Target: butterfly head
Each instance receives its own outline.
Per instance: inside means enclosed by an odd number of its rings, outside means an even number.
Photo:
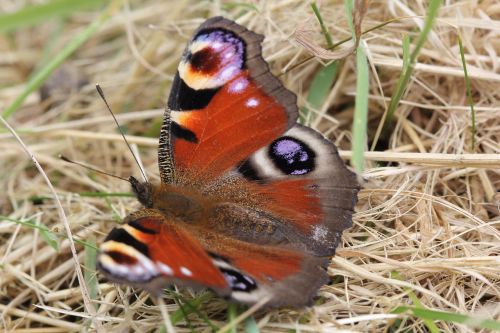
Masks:
[[[132,187],[132,190],[136,196],[138,200],[144,207],[149,208],[153,207],[153,187],[151,183],[147,181],[141,182],[134,177],[130,175],[129,180]]]

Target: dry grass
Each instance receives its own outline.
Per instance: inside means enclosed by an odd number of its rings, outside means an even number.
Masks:
[[[376,152],[366,154],[365,189],[361,192],[353,227],[344,234],[344,241],[329,269],[333,282],[321,289],[316,306],[302,310],[283,309],[253,314],[260,332],[372,331],[429,332],[429,324],[409,314],[397,316],[390,312],[398,306],[415,305],[415,296],[428,309],[466,314],[475,319],[500,319],[500,88],[500,7],[494,0],[446,2],[419,57],[406,94],[397,109],[395,126],[388,140],[381,140]],[[110,193],[130,191],[127,183],[66,164],[57,158],[60,153],[123,177],[139,172],[96,93],[92,83],[100,83],[120,121],[139,148],[141,159],[150,178],[157,180],[156,139],[144,137],[160,117],[179,57],[191,32],[207,17],[221,14],[265,35],[264,52],[275,74],[287,71],[281,78],[287,87],[299,95],[299,104],[303,106],[311,79],[321,65],[314,59],[293,70],[287,70],[310,55],[293,40],[294,30],[309,19],[317,45],[325,43],[308,3],[298,0],[252,2],[259,11],[243,6],[230,7],[226,2],[149,0],[122,6],[67,63],[91,82],[51,109],[33,93],[8,121],[16,129],[48,175],[60,199],[74,238],[99,242],[124,215],[139,206],[132,197],[94,197],[78,194],[96,191]],[[93,282],[87,283],[97,315],[91,318],[92,306],[85,306],[68,240],[58,235],[59,250],[50,247],[39,229],[3,219],[0,223],[0,327],[9,332],[117,331],[154,332],[162,326],[162,313],[147,294],[107,284],[97,273],[99,293],[93,296]],[[363,30],[394,18],[402,18],[363,36],[370,67],[369,140],[374,136],[402,67],[402,37],[407,34],[416,35],[425,13],[425,1],[393,1],[389,3],[372,0],[363,23]],[[39,223],[57,235],[66,232],[55,201],[46,182],[7,131],[0,134],[1,163],[0,184],[0,214],[11,219]],[[52,55],[77,32],[98,16],[99,11],[82,11],[63,22],[54,20],[0,38],[0,110],[5,109],[24,88],[29,73],[37,66],[47,47]],[[321,110],[313,110],[322,118],[314,124],[349,154],[354,95],[356,90],[355,56],[349,56]],[[223,300],[182,290],[168,293],[164,299],[177,331],[211,331],[208,321],[219,328],[227,325],[227,305]],[[335,41],[351,36],[341,1],[324,1],[319,9]],[[471,151],[471,120],[456,34],[462,35],[477,115],[476,149]],[[179,319],[178,305],[172,301],[178,295],[201,302],[197,312],[188,316],[189,322]],[[88,282],[93,275],[92,248],[76,243],[77,255]],[[477,331],[466,325],[436,320],[435,325],[443,332]],[[15,1],[1,1],[0,10],[13,9]],[[377,161],[394,161],[386,165]]]

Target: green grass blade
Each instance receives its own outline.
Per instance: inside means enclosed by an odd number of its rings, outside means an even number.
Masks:
[[[411,54],[411,63],[413,64],[418,56],[423,45],[427,39],[427,37],[431,30],[440,7],[443,0],[431,0],[431,3],[429,4],[427,16],[422,30],[418,37],[415,48]]]
[[[423,305],[415,294],[412,289],[408,288],[404,288],[405,291],[412,302],[415,306],[415,308],[424,309],[426,309],[424,305]],[[427,327],[431,333],[439,333],[440,331],[433,321],[429,319],[422,319],[424,323]],[[393,271],[395,272],[391,272],[391,277],[395,279],[403,281],[404,280],[402,276],[397,272]]]
[[[43,4],[35,5],[29,5],[18,11],[10,14],[0,15],[0,32],[8,32],[34,25],[38,23],[46,22],[54,18],[63,17],[82,10],[102,6],[109,1],[104,0],[52,0]]]
[[[496,321],[491,319],[480,318],[462,314],[450,312],[418,308],[414,307],[409,307],[403,306],[395,309],[392,313],[404,313],[409,312],[414,316],[421,319],[426,319],[434,321],[439,321],[437,320],[448,322],[466,325],[470,327],[477,328],[500,331],[500,321]]]
[[[54,250],[59,251],[59,241],[57,236],[52,232],[45,228],[40,228],[39,231],[40,235],[45,242],[54,249]]]
[[[403,60],[402,73],[407,73],[410,63],[410,38],[407,34],[403,39],[402,47],[403,53]],[[382,119],[379,125],[373,138],[372,144],[370,150],[375,151],[380,135],[383,130],[387,131],[387,124],[390,124],[386,120],[388,116],[389,110],[392,107],[389,107],[388,112]],[[403,74],[398,79],[396,87],[400,87],[403,83]],[[404,90],[395,89],[402,93]],[[384,135],[387,136],[388,132],[384,132]],[[400,100],[401,96],[397,97],[399,98],[394,98]],[[392,118],[393,113],[392,111],[391,116]]]
[[[350,38],[354,39],[356,38],[354,25],[353,22],[353,11],[354,7],[353,0],[344,0],[344,4],[345,16],[346,14],[348,24],[352,34],[352,37]]]
[[[45,225],[38,223],[38,221],[28,220],[24,221],[10,218],[6,216],[0,215],[0,220],[4,220],[18,224],[28,227],[32,229],[38,229],[41,237],[46,243],[57,251],[59,250],[59,244],[57,235],[47,228]]]
[[[0,220],[4,220],[19,224],[33,229],[37,229],[46,233],[51,234],[50,237],[52,239],[56,237],[68,238],[66,234],[56,233],[53,232],[44,225],[40,224],[38,224],[35,222],[31,220],[24,221],[10,218],[6,216],[2,215],[0,215]],[[73,237],[74,242],[84,246],[86,247],[90,247],[94,246],[95,250],[96,249],[98,248],[96,246],[89,243]]]
[[[398,104],[402,97],[405,91],[409,81],[412,72],[412,68],[411,57],[409,51],[409,46],[410,40],[409,36],[405,36],[403,40],[403,65],[401,75],[398,79],[395,90],[391,99],[387,114],[385,122],[386,130],[388,125],[392,123],[394,113]]]
[[[97,31],[101,25],[109,16],[109,12],[115,7],[113,2],[108,8],[108,9],[86,28],[75,36],[61,51],[54,56],[52,60],[39,70],[31,77],[22,93],[6,108],[2,115],[6,119],[16,111],[22,104],[27,97],[33,92],[38,89],[49,76],[53,72],[72,54]]]
[[[312,4],[311,2],[311,7],[319,22],[322,32],[325,37],[327,44],[328,48],[332,47],[333,45],[333,41],[332,37],[324,23],[323,19],[319,10],[315,2],[313,2]]]
[[[183,314],[183,318],[187,324],[191,332],[194,332],[194,329],[192,325],[191,321],[188,316],[188,314],[185,310],[185,306],[180,303],[179,297],[176,296],[176,292],[172,292],[174,298],[176,303],[179,305],[179,309],[182,313]]]
[[[353,133],[352,144],[352,164],[358,172],[362,172],[364,169],[364,153],[366,142],[368,107],[369,81],[369,73],[368,64],[362,44],[361,42],[357,48],[356,58],[357,78],[355,104],[352,133]]]
[[[412,73],[414,64],[432,27],[437,15],[438,10],[441,5],[441,0],[431,0],[428,10],[424,26],[418,37],[415,48],[411,53],[408,60],[403,60],[403,64],[407,64],[406,68],[403,67],[401,75],[396,85],[395,91],[393,92],[384,125],[384,133],[387,133],[389,127],[392,122],[394,113],[406,89]],[[405,41],[403,41],[403,50],[407,55],[409,50],[409,45],[405,45]],[[404,58],[405,54],[403,54]]]
[[[244,328],[246,333],[260,333],[260,331],[255,320],[253,316],[249,316],[244,322]]]
[[[338,71],[338,62],[336,61],[318,70],[313,79],[308,93],[307,100],[308,106],[313,109],[319,110],[324,102],[329,93],[337,75]],[[306,119],[308,119],[308,115],[312,114],[309,108],[305,107],[301,111],[301,122],[302,124],[306,123]]]
[[[475,146],[476,124],[476,116],[472,94],[471,83],[468,74],[467,67],[465,59],[464,50],[461,37],[462,36],[458,35],[458,41],[461,58],[463,69],[464,74],[464,78],[466,86],[467,100],[471,110],[471,151],[474,152],[475,150]]]
[[[351,162],[352,164],[358,172],[362,172],[364,168],[364,154],[367,135],[368,100],[369,88],[369,72],[367,59],[361,42],[356,49],[356,60],[357,76],[355,106],[352,129],[353,136],[352,141],[352,157]],[[353,0],[344,0],[344,5],[346,16],[347,16],[353,39],[356,38],[355,29],[353,22],[353,13],[354,7]]]
[[[237,319],[238,313],[237,305],[234,303],[228,303],[228,307],[227,311],[228,315],[228,321],[230,322],[232,322]],[[236,325],[231,326],[229,333],[237,333],[237,329]]]
[[[188,300],[183,297],[179,294],[173,294],[178,304],[184,303],[184,310],[182,310],[184,314],[186,321],[189,319],[185,317],[190,313],[195,313],[210,327],[212,332],[217,332],[218,328],[208,317],[205,313],[199,310],[199,306],[206,300],[211,298],[212,296],[211,292],[206,292],[197,298],[193,300]]]
[[[94,235],[89,239],[88,243],[93,246],[85,246],[85,250],[84,265],[85,263],[84,272],[84,279],[86,284],[89,291],[89,295],[91,299],[96,299],[98,292],[98,283],[96,274],[97,266],[97,250],[96,241]]]
[[[402,47],[403,51],[403,72],[404,72],[409,68],[410,62],[410,39],[409,35],[406,35],[403,39]]]
[[[183,309],[180,308],[171,314],[170,313],[170,318],[173,325],[174,325],[185,319],[188,314],[195,313],[204,321],[211,327],[212,331],[217,331],[218,327],[211,322],[206,315],[201,312],[198,308],[201,304],[213,297],[213,294],[209,292],[205,292],[198,297],[189,301],[183,298],[179,295],[174,295],[175,298],[180,300],[183,304]]]
[[[306,99],[308,104],[312,109],[319,110],[323,104],[330,91],[338,72],[338,62],[334,61],[326,66],[321,68],[315,75],[313,79]],[[333,42],[332,37],[324,24],[324,22],[319,10],[315,3],[311,3],[311,7],[318,20],[327,43],[328,47],[333,47]],[[307,107],[302,108],[300,123],[305,124],[311,113]]]
[[[311,84],[307,99],[308,103],[313,107],[319,109],[330,91],[331,86],[332,86],[337,74],[338,70],[337,62],[334,62],[320,69],[315,76]]]

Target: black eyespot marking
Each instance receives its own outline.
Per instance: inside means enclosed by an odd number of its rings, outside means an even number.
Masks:
[[[208,255],[212,258],[216,260],[219,260],[226,263],[230,263],[230,260],[226,257],[215,253],[210,251],[207,251]]]
[[[224,276],[227,282],[233,291],[237,291],[250,292],[256,289],[257,285],[255,281],[250,277],[239,272],[235,270],[224,268],[220,268],[220,270]]]
[[[210,102],[213,97],[217,92],[220,88],[196,90],[190,87],[180,78],[179,73],[177,73],[174,79],[167,105],[170,110],[178,111],[191,110],[197,110],[205,108]]]
[[[249,180],[257,181],[262,179],[258,174],[256,169],[255,169],[250,161],[251,160],[244,160],[238,167],[238,172],[242,175]]]
[[[304,175],[314,170],[316,154],[307,144],[295,138],[287,136],[283,136],[271,143],[268,151],[268,155],[276,167],[284,173],[288,175]]]
[[[198,143],[198,138],[197,138],[195,133],[188,129],[182,126],[175,122],[171,122],[171,131],[173,135],[177,138],[180,138],[193,143]]]
[[[246,58],[246,46],[245,41],[231,31],[219,27],[215,28],[205,29],[199,32],[193,39],[193,41],[209,42],[211,46],[210,51],[215,54],[219,54],[217,60],[224,59],[224,66],[226,66],[230,63],[237,66],[238,68],[243,69],[247,67],[244,61]],[[211,57],[207,57],[207,51],[200,54],[200,60],[206,61],[207,60],[216,60]],[[223,48],[219,46],[223,44]],[[193,64],[193,60],[191,60],[192,66]],[[228,57],[227,54],[231,54]],[[201,52],[199,51],[194,54]],[[206,50],[204,49],[200,51]]]
[[[211,75],[215,74],[219,70],[220,62],[219,53],[209,47],[207,47],[194,53],[189,52],[186,57],[186,59],[190,64],[192,68],[196,71],[207,75]]]
[[[233,291],[237,291],[250,292],[257,288],[257,283],[250,277],[240,272],[236,269],[232,268],[230,260],[224,256],[222,256],[213,252],[207,252],[214,261],[214,263],[223,275],[229,285]]]
[[[112,240],[121,243],[123,243],[134,248],[143,254],[147,257],[149,257],[149,252],[147,246],[143,243],[139,241],[129,234],[125,229],[121,228],[114,228],[106,238],[104,242]]]
[[[117,251],[109,251],[105,253],[110,256],[113,260],[119,264],[132,265],[137,263],[137,259],[134,257],[130,256],[127,254]]]
[[[145,227],[136,221],[132,221],[128,223],[128,224],[134,228],[144,233],[151,234],[157,234],[157,232],[156,231]]]

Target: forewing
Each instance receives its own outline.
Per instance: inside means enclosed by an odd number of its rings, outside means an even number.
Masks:
[[[296,96],[283,87],[279,80],[270,73],[268,65],[261,56],[261,44],[263,37],[248,30],[232,21],[219,17],[208,20],[197,29],[182,56],[169,98],[160,140],[159,153],[160,172],[163,183],[172,183],[175,177],[171,173],[189,173],[193,176],[207,180],[221,175],[262,147],[268,144],[283,133],[295,123],[297,116]]]
[[[226,280],[197,239],[180,225],[174,223],[154,210],[141,210],[127,217],[123,226],[113,229],[101,246],[98,256],[98,267],[110,280],[139,286],[155,294],[159,294],[165,285],[174,283],[194,287],[208,287],[223,295],[229,292]]]

